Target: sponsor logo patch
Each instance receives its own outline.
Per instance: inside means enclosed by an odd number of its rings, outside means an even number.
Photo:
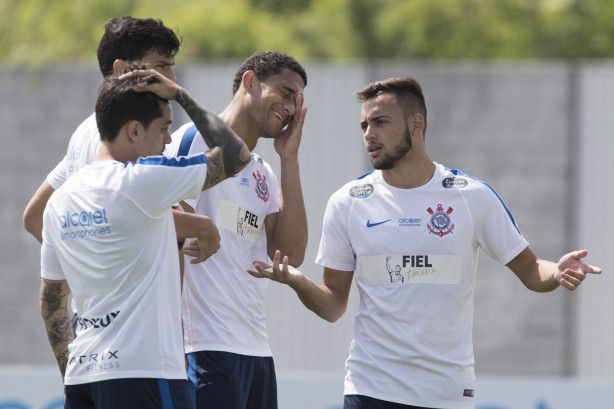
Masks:
[[[366,198],[370,196],[373,192],[374,188],[372,184],[363,184],[365,185],[361,185],[355,186],[351,188],[349,193],[351,197],[358,198]]]
[[[463,188],[467,186],[468,185],[468,181],[466,179],[458,177],[450,177],[443,179],[442,184],[443,188]]]

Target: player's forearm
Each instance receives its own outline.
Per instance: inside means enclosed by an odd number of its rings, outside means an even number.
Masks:
[[[43,215],[46,204],[54,190],[45,179],[39,187],[26,206],[23,216],[23,224],[25,229],[31,234],[42,244]]]
[[[225,122],[194,99],[189,94],[184,88],[177,91],[175,99],[178,104],[182,106],[211,150],[216,147],[222,149],[222,163],[225,174],[229,176],[237,173],[249,162],[250,156],[249,150],[245,144]]]
[[[303,263],[308,239],[308,227],[305,207],[301,184],[298,159],[290,160],[286,159],[281,162],[281,177],[280,182],[282,194],[282,200],[276,223],[273,241],[269,247],[271,249],[278,249],[282,251],[282,255],[288,256],[290,266],[297,267]]]
[[[305,275],[300,275],[292,282],[287,284],[295,291],[303,305],[320,317],[330,322],[335,322],[345,313],[347,304],[342,302],[324,285],[318,285]]]
[[[70,315],[67,306],[68,296],[70,292],[65,282],[47,281],[41,285],[40,304],[41,314],[45,325],[49,343],[52,349],[62,376],[64,377],[68,361],[69,353],[68,346],[73,339],[73,332]]]
[[[558,269],[556,263],[541,259],[537,259],[535,262],[516,273],[526,288],[536,292],[547,292],[555,290],[559,287],[559,283],[557,280]]]

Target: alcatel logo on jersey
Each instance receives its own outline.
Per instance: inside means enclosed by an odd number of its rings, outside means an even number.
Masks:
[[[84,227],[89,227],[108,223],[106,212],[106,209],[103,208],[102,210],[90,211],[73,212],[67,211],[66,214],[59,217],[60,223],[61,228]]]
[[[405,218],[401,218],[398,220],[399,226],[406,227],[419,227],[421,224],[421,218],[415,217],[403,217]]]
[[[116,311],[108,314],[101,318],[79,318],[78,320],[79,330],[85,330],[89,328],[105,328],[110,325],[112,321],[116,318],[120,311]]]
[[[81,239],[100,236],[111,233],[111,230],[109,226],[103,226],[104,224],[108,224],[106,209],[104,208],[100,210],[96,210],[76,212],[67,211],[65,215],[59,216],[60,225],[62,229],[67,229],[69,230],[60,234],[61,240]]]

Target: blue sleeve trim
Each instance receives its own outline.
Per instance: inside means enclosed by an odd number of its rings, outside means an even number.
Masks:
[[[154,165],[174,167],[184,167],[201,164],[207,163],[206,154],[200,154],[198,155],[193,155],[188,157],[184,156],[177,157],[173,158],[169,158],[164,156],[159,156],[141,157],[137,159],[136,164],[145,165]],[[130,164],[130,161],[124,165],[126,166]]]
[[[466,177],[482,184],[487,187],[491,191],[492,191],[499,201],[504,208],[509,217],[517,231],[522,235],[522,233],[519,228],[511,212],[505,204],[503,200],[496,191],[496,190],[489,185],[483,181],[472,176],[466,174],[460,170],[447,168],[445,170],[449,171],[455,175],[458,176]]]
[[[178,151],[177,156],[185,156],[189,154],[190,148],[195,137],[198,132],[197,128],[193,125],[188,127],[184,133]]]
[[[371,174],[375,171],[373,170],[370,171],[356,178],[355,180],[359,180],[362,179]]]

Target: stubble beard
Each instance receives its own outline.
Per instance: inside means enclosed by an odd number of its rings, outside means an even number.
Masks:
[[[372,161],[373,167],[378,170],[387,170],[391,169],[410,151],[412,147],[411,138],[408,127],[406,126],[405,134],[402,142],[394,147],[394,151],[390,154],[386,154],[378,161]]]

